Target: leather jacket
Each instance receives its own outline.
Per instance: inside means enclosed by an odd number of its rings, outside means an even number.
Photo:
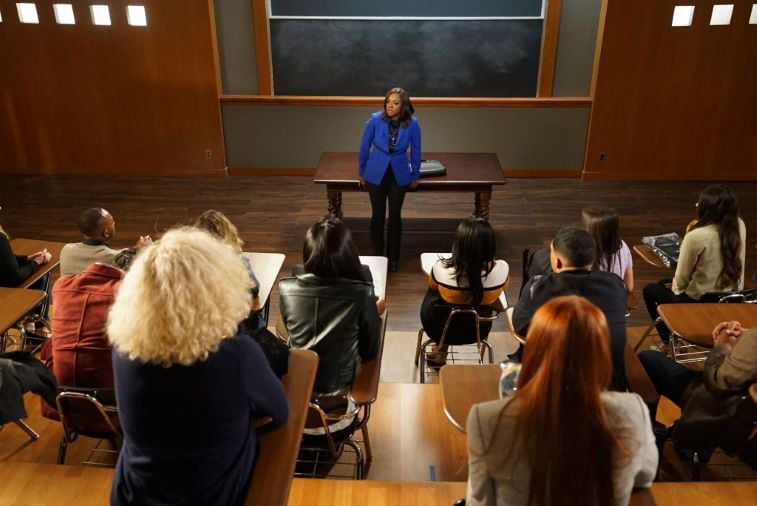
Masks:
[[[367,361],[377,354],[379,342],[379,322],[372,285],[368,282],[342,278],[325,278],[307,273],[281,279],[279,283],[280,301],[280,313],[288,331],[290,347],[315,351],[320,358],[313,391],[320,393],[329,393],[351,385],[358,360]]]

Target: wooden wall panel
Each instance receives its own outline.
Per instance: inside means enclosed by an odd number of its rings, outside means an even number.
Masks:
[[[219,81],[212,0],[103,0],[96,2],[110,6],[112,26],[93,26],[89,10],[90,1],[72,0],[77,23],[72,26],[56,25],[51,0],[37,0],[40,24],[19,24],[14,1],[0,0],[3,21],[0,27],[0,171],[6,173],[89,174],[127,175],[131,174],[176,175],[224,174],[225,162],[219,101]],[[145,5],[148,27],[132,27],[127,24],[126,4]],[[206,149],[212,150],[211,160],[206,158]]]
[[[732,21],[729,26],[709,26],[713,0],[635,0],[604,0],[604,18],[595,73],[593,104],[586,156],[584,177],[588,179],[713,180],[757,180],[757,153],[755,149],[757,129],[757,25],[749,25],[748,20],[753,1],[736,0]],[[673,9],[676,4],[695,5],[694,24],[690,27],[671,27]]]

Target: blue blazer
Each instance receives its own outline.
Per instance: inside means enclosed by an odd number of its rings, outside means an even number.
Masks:
[[[421,150],[421,140],[420,127],[416,118],[412,117],[407,128],[400,127],[394,153],[389,153],[389,121],[382,121],[382,112],[380,111],[372,114],[366,123],[361,141],[359,153],[359,176],[371,183],[376,185],[380,184],[389,165],[391,165],[398,185],[403,187],[420,178]],[[408,160],[407,152],[409,147],[411,152]]]

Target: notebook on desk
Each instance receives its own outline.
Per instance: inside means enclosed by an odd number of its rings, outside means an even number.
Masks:
[[[679,260],[681,237],[676,233],[668,233],[655,236],[647,236],[642,238],[642,243],[647,245],[661,260],[667,267],[675,266]]]

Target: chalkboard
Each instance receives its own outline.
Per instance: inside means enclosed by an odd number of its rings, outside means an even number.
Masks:
[[[272,68],[274,95],[353,96],[381,96],[391,87],[400,86],[408,90],[411,96],[438,97],[532,97],[536,95],[543,23],[543,19],[429,19],[423,20],[289,19],[271,18],[270,25]]]

